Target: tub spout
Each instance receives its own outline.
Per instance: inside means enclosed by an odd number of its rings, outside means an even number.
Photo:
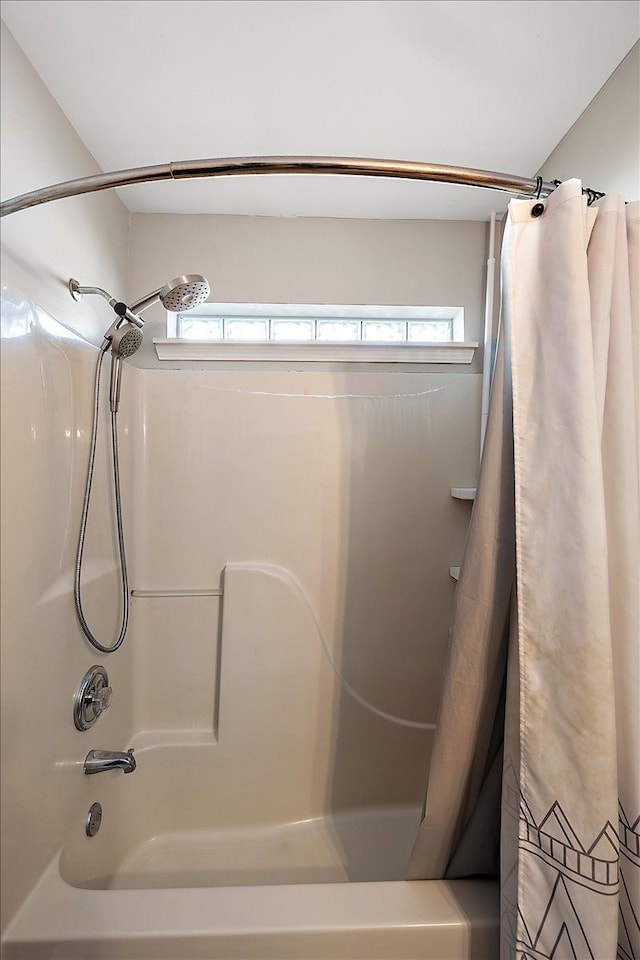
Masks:
[[[121,769],[125,774],[133,772],[136,768],[136,761],[133,755],[133,749],[130,749],[126,752],[119,752],[103,750],[91,750],[87,755],[84,762],[84,773],[88,775],[99,773],[105,771]]]

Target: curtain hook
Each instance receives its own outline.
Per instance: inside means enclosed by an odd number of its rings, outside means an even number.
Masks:
[[[541,176],[536,177],[536,193],[534,198],[536,201],[532,207],[530,213],[533,218],[539,218],[544,213],[545,207],[544,203],[540,201],[540,197],[543,185],[543,180]]]
[[[605,193],[594,190],[588,187],[582,187],[582,194],[587,196],[587,205],[590,206],[596,201],[605,196]],[[557,179],[550,182],[557,188],[562,185],[562,181]]]

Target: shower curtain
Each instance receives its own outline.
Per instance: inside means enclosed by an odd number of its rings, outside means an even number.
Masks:
[[[610,195],[588,207],[579,180],[565,181],[546,202],[511,201],[503,248],[502,328],[480,479],[456,599],[448,667],[434,747],[424,818],[409,864],[408,878],[496,874],[500,832],[501,956],[507,960],[640,960],[640,674],[639,437],[640,407],[639,234],[640,206]]]

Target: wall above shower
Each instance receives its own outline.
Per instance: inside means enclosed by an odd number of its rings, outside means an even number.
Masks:
[[[340,2],[172,2],[99,0],[89,4],[51,0],[45,3],[5,0],[2,15],[34,66],[103,170],[211,156],[303,154],[393,158],[463,165],[532,176],[586,108],[639,37],[638,6],[625,0],[591,0],[587,3],[547,2]],[[491,191],[432,184],[317,176],[283,176],[142,185],[121,190],[122,201],[134,212],[409,219],[486,219],[491,209],[506,207],[506,197]],[[45,186],[36,180],[25,189]]]
[[[437,304],[463,306],[465,321],[464,338],[475,343],[482,340],[482,308],[486,250],[486,224],[479,222],[402,221],[266,217],[151,215],[137,214],[131,217],[128,297],[133,300],[168,271],[197,269],[210,279],[212,301],[251,303],[322,303],[396,305]],[[144,344],[132,360],[136,366],[159,366],[153,347],[153,337],[166,337],[166,312],[157,305],[148,309]],[[474,361],[465,371],[477,373],[481,370],[480,350]]]
[[[100,298],[89,298],[79,306],[69,295],[68,280],[73,276],[79,276],[122,295],[126,286],[128,245],[128,211],[113,191],[72,199],[62,204],[50,204],[29,215],[5,219],[2,228],[2,278],[7,287],[20,292],[83,338],[99,343],[111,312]],[[1,23],[1,97],[2,190],[9,194],[20,193],[35,182],[50,182],[100,173],[96,162],[39,77],[4,23]]]

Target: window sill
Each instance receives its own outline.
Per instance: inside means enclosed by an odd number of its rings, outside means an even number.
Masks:
[[[385,344],[363,343],[339,343],[319,342],[309,343],[217,341],[204,341],[176,338],[164,339],[156,338],[154,342],[157,356],[160,361],[256,361],[295,362],[303,361],[330,362],[471,364],[478,344],[466,342],[448,342],[425,344],[405,343]]]

